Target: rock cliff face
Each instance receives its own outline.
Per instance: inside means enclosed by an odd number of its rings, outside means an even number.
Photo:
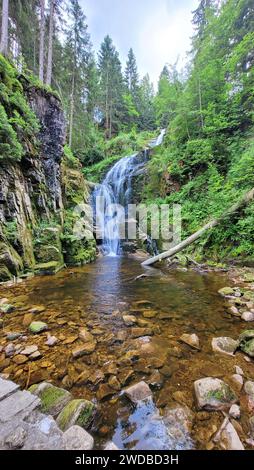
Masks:
[[[60,101],[53,95],[42,89],[27,86],[26,97],[40,124],[40,130],[37,136],[38,144],[37,148],[29,141],[25,143],[26,151],[20,162],[15,163],[7,162],[1,163],[0,170],[0,281],[5,281],[24,272],[48,273],[55,272],[63,266],[66,261],[71,264],[78,264],[91,260],[95,255],[95,243],[91,242],[75,240],[70,236],[71,226],[70,216],[73,206],[79,202],[87,201],[88,193],[85,182],[80,171],[68,169],[63,160],[63,148],[65,140],[65,121]],[[79,179],[78,199],[72,200],[75,192],[75,179]],[[66,248],[75,252],[76,256],[68,255]],[[72,172],[72,178],[68,183],[68,177]],[[64,206],[63,199],[68,206],[67,211]],[[75,175],[73,182],[73,170]]]

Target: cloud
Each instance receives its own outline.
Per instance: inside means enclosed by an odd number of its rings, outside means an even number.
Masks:
[[[190,38],[193,33],[191,21],[191,13],[197,6],[200,0],[80,0],[87,18],[92,41],[97,52],[106,33],[111,36],[120,54],[121,60],[125,62],[129,47],[133,47],[137,60],[141,76],[148,72],[156,85],[160,73],[165,63],[174,63],[180,55],[183,61],[186,51],[190,50]]]

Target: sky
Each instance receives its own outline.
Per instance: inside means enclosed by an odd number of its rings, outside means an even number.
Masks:
[[[155,86],[165,63],[174,64],[179,57],[178,65],[180,69],[186,60],[186,53],[190,48],[190,38],[194,32],[191,22],[192,12],[197,6],[200,0],[79,0],[86,15],[91,38],[95,51],[98,52],[101,43],[107,34],[111,36],[120,56],[121,60],[125,65],[128,50],[132,47],[136,56],[140,75],[141,77],[148,72]]]

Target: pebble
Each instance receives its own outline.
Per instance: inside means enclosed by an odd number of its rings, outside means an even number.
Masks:
[[[235,419],[240,419],[241,414],[239,405],[233,404],[230,409],[229,412],[229,416]]]

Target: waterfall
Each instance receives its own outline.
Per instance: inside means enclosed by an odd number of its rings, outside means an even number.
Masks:
[[[125,223],[127,205],[131,203],[132,189],[132,178],[141,174],[147,162],[148,154],[146,149],[142,152],[133,154],[122,158],[109,170],[101,184],[97,186],[93,193],[93,204],[96,209],[95,211],[96,217],[95,224],[96,226],[97,238],[102,239],[102,253],[109,256],[117,256],[120,252],[120,241],[121,239],[119,227]],[[161,145],[166,131],[164,128],[157,138],[151,141],[148,146],[151,148]]]

